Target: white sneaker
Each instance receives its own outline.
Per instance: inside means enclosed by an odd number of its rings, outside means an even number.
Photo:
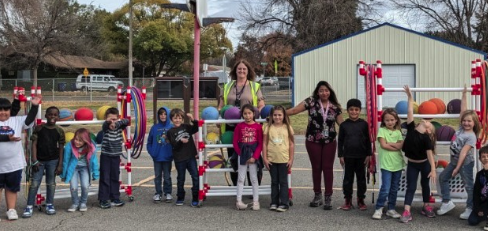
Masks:
[[[386,215],[392,218],[393,218],[397,219],[401,217],[402,216],[393,209],[392,210],[388,210],[386,213]]]
[[[455,208],[455,204],[451,201],[447,202],[449,203],[442,203],[441,207],[437,210],[437,214],[439,215],[443,215]]]
[[[172,195],[168,193],[167,195],[166,193],[165,199],[166,204],[167,203],[171,203],[173,199]]]
[[[156,202],[160,202],[161,200],[161,195],[159,194],[155,194],[153,197],[153,201]]]
[[[381,220],[382,218],[383,212],[383,208],[379,208],[378,210],[377,208],[372,216],[372,219]]]
[[[472,212],[472,209],[470,208],[466,208],[464,212],[461,214],[460,215],[460,219],[467,220]]]
[[[17,220],[18,218],[18,217],[17,213],[15,209],[9,209],[6,213],[9,221],[10,220]]]
[[[74,212],[78,209],[78,205],[72,204],[68,209],[67,211],[70,212]]]
[[[87,205],[83,203],[81,203],[79,209],[80,212],[86,212],[87,210]]]

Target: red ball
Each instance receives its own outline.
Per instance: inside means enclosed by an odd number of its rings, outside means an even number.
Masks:
[[[82,121],[93,120],[94,116],[92,109],[86,108],[79,108],[75,113],[75,120],[78,121]]]
[[[446,111],[446,107],[445,103],[440,99],[438,98],[433,98],[428,101],[435,103],[433,104],[436,104],[437,110],[437,114],[444,114]]]
[[[430,101],[426,101],[422,103],[421,104],[418,110],[419,114],[437,114],[438,110],[436,104]]]

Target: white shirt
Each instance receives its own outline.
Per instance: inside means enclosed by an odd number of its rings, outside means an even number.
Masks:
[[[0,174],[6,173],[10,173],[24,168],[26,165],[24,154],[24,150],[21,141],[11,141],[7,142],[0,142]],[[29,125],[25,125],[25,120],[27,116],[14,116],[5,121],[0,121],[0,134],[6,135],[14,133],[14,137],[22,137],[22,129],[28,129],[32,127],[33,123]]]

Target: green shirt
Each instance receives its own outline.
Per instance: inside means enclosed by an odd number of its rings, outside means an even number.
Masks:
[[[405,165],[404,159],[401,150],[391,151],[383,149],[380,144],[378,149],[380,164],[380,168],[386,170],[393,172],[399,171],[403,169]],[[378,132],[377,139],[382,138],[388,143],[395,143],[403,139],[401,131],[399,130],[392,131],[384,127],[380,127]]]

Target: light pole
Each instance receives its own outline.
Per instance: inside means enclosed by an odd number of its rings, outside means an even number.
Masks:
[[[226,54],[227,48],[225,47],[221,47],[221,49],[222,49],[224,53],[222,59],[222,67],[223,75],[224,75],[226,79],[225,83],[226,81],[228,84],[229,80],[226,73]]]

